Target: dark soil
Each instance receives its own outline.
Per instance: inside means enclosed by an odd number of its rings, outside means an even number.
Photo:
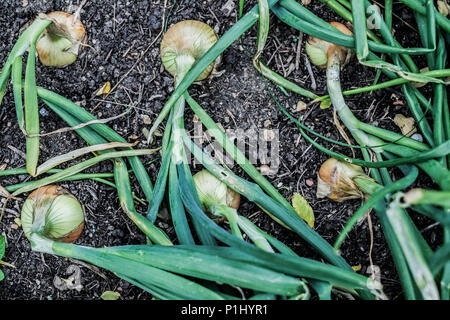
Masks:
[[[88,45],[75,64],[63,69],[50,69],[38,64],[36,71],[39,85],[59,93],[89,110],[93,109],[100,100],[94,94],[108,80],[113,86],[140,60],[112,94],[92,112],[99,118],[115,116],[131,108],[133,112],[108,124],[129,141],[146,141],[141,129],[150,127],[143,122],[146,116],[154,120],[173,90],[173,79],[161,66],[159,54],[160,37],[154,42],[162,27],[163,1],[106,1],[89,1],[80,14],[88,32]],[[315,197],[317,171],[327,157],[301,139],[296,126],[281,113],[268,93],[263,80],[254,70],[250,58],[238,41],[225,51],[221,68],[223,75],[193,86],[190,92],[214,119],[226,129],[270,128],[279,130],[281,163],[278,172],[269,178],[288,200],[294,192],[301,192],[314,209],[316,220],[315,230],[332,243],[352,213],[361,205],[360,201],[337,203]],[[127,300],[150,299],[150,295],[104,270],[98,270],[71,260],[32,252],[28,241],[14,220],[20,216],[23,199],[8,202],[7,211],[0,224],[0,233],[7,236],[6,261],[15,265],[16,269],[1,267],[7,277],[0,284],[0,299],[98,299],[105,290],[113,290],[121,293],[122,298]],[[121,210],[114,189],[93,181],[63,183],[84,205],[87,217],[85,229],[77,244],[98,247],[145,243],[145,238]],[[0,1],[0,63],[4,63],[23,26],[40,12],[60,10],[74,12],[80,1],[59,0],[49,1],[8,1]],[[395,130],[392,119],[396,113],[408,114],[406,105],[396,104],[397,100],[404,101],[400,88],[396,87],[370,94],[347,97],[348,103],[361,119]],[[166,13],[169,25],[185,19],[196,19],[208,23],[221,35],[237,21],[237,7],[227,16],[221,9],[226,1],[179,1]],[[1,108],[0,164],[12,169],[24,167],[25,140],[17,125],[11,91],[9,89]],[[283,74],[295,60],[299,33],[281,23],[273,16],[270,37],[263,57],[272,69]],[[380,267],[382,281],[387,295],[392,299],[402,298],[401,289],[380,225],[372,214],[374,236],[372,256],[374,264]],[[304,124],[330,138],[342,140],[334,125],[331,111],[311,106],[306,111],[296,112],[295,107],[299,98],[293,95],[287,97],[276,87],[270,86],[283,106],[297,116],[308,115]],[[255,221],[259,226],[287,244],[303,256],[321,259],[297,235],[280,227],[251,203],[244,201],[239,212]],[[365,274],[369,263],[370,236],[367,221],[363,220],[352,232],[342,247],[342,254],[351,265],[362,265],[360,273]],[[86,145],[83,140],[73,132],[48,136],[41,139],[41,161]],[[345,89],[367,85],[373,82],[375,71],[352,63],[344,70],[342,82]],[[68,278],[67,268],[74,264],[81,267],[81,291],[57,289],[54,284],[55,277]],[[40,104],[41,132],[49,132],[67,125],[44,106]],[[302,45],[299,68],[287,76],[309,90],[312,83],[305,64],[306,56]],[[397,20],[396,37],[406,45],[418,43],[414,33]],[[325,20],[343,21],[324,5],[315,1],[309,8]],[[144,158],[151,177],[155,182],[160,162],[159,155]],[[324,71],[312,67],[317,87],[316,92],[322,95],[326,91]],[[250,51],[254,51],[256,39],[256,27],[252,27],[241,40]],[[432,247],[438,244],[441,236],[438,230],[431,228],[423,232]],[[5,186],[28,180],[27,176],[1,178],[0,185]],[[171,237],[175,237],[170,219],[158,219],[159,226],[165,229]],[[112,172],[112,166],[108,161],[88,170],[90,172]],[[185,116],[187,128],[192,129],[193,115],[188,109]],[[415,217],[421,231],[433,222]],[[137,182],[132,180],[134,190],[138,196],[143,197]],[[399,5],[395,8],[400,16],[409,12]],[[349,150],[334,146],[334,150],[349,154]],[[257,1],[247,1],[246,9],[250,8]],[[244,177],[242,171],[235,166],[234,171]],[[136,147],[147,147],[146,143],[142,142]],[[424,178],[422,184],[431,183]]]

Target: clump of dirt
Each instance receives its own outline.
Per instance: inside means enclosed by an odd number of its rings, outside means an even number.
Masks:
[[[110,126],[130,142],[141,141],[136,147],[147,147],[142,129],[149,127],[149,120],[154,120],[173,90],[173,79],[161,66],[159,54],[163,16],[169,25],[185,19],[196,19],[208,23],[222,36],[237,20],[237,6],[229,13],[223,9],[226,1],[177,1],[175,5],[169,0],[166,11],[163,2],[107,0],[101,2],[89,1],[80,13],[87,30],[89,42],[74,65],[61,69],[46,68],[38,63],[36,72],[39,85],[52,90],[76,102],[99,118],[113,117],[129,110],[128,116],[109,122]],[[222,76],[192,86],[190,93],[224,129],[241,129],[262,128],[278,130],[280,141],[280,163],[278,172],[267,177],[289,201],[295,191],[302,194],[314,209],[316,220],[315,230],[327,240],[332,243],[352,213],[362,204],[359,200],[339,204],[315,197],[317,170],[327,157],[312,147],[301,138],[295,125],[284,116],[269,95],[265,82],[253,68],[250,56],[244,48],[254,52],[256,41],[256,25],[239,41],[232,44],[223,55]],[[123,299],[151,299],[150,295],[106,271],[73,260],[31,252],[29,243],[15,221],[20,215],[23,199],[8,202],[6,213],[0,224],[0,232],[7,237],[6,260],[17,268],[3,268],[6,278],[0,284],[0,299],[98,299],[105,290],[118,291]],[[87,216],[85,230],[77,243],[95,247],[145,243],[145,237],[122,212],[114,189],[94,181],[63,183],[84,205]],[[313,66],[309,72],[304,45],[306,37],[272,17],[270,37],[263,57],[271,68],[309,90],[316,84],[315,93],[326,93],[325,74]],[[0,62],[4,63],[24,25],[39,13],[59,10],[74,12],[80,1],[8,1],[0,1]],[[398,111],[408,113],[406,105],[399,105],[397,101],[403,99],[400,88],[391,88],[373,93],[348,97],[347,102],[362,120],[397,130],[392,124],[393,114]],[[2,132],[0,147],[0,164],[10,168],[24,168],[25,139],[17,125],[12,94],[10,89],[2,104],[0,124]],[[281,103],[296,117],[302,116],[305,125],[330,138],[341,139],[334,125],[331,111],[312,106],[304,111],[295,111],[298,100],[303,98],[293,95],[287,96],[275,86],[268,84]],[[281,227],[250,202],[244,201],[239,212],[304,256],[321,259],[298,235]],[[381,269],[381,278],[388,296],[393,299],[401,297],[401,288],[380,226],[373,214],[373,246],[371,254],[374,262]],[[351,265],[363,265],[359,273],[366,274],[372,239],[365,219],[352,231],[342,247],[342,254]],[[41,161],[86,145],[84,141],[72,131],[41,138]],[[371,84],[375,76],[375,71],[355,63],[345,67],[342,82],[345,89]],[[54,284],[55,277],[69,278],[67,271],[71,265],[79,266],[81,290],[60,290]],[[50,132],[66,125],[44,105],[40,104],[41,132]],[[308,8],[327,21],[334,20],[344,22],[322,3],[314,2]],[[143,158],[151,178],[155,181],[160,163],[159,154]],[[408,44],[417,41],[402,23],[396,26],[398,38]],[[437,229],[430,228],[423,233],[431,246],[437,246],[441,236]],[[108,80],[117,88],[107,97],[94,95]],[[0,185],[5,186],[29,180],[28,175],[0,179]],[[170,219],[158,219],[157,223],[175,240],[175,235]],[[92,172],[112,172],[112,163],[104,162],[88,170]],[[185,116],[187,129],[193,130],[193,113],[188,109]],[[416,218],[420,229],[432,224],[424,218]],[[144,197],[133,176],[133,189],[137,196]],[[232,169],[241,176],[247,177],[237,165]],[[349,154],[349,150],[336,146],[334,150]],[[246,1],[247,10],[257,1]],[[137,206],[142,213],[145,206]],[[197,164],[192,171],[200,170]]]

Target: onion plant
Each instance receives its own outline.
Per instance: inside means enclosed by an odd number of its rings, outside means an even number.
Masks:
[[[8,79],[11,75],[16,111],[19,127],[25,135],[26,141],[26,165],[28,173],[33,176],[37,175],[36,171],[39,159],[39,147],[40,143],[39,132],[39,117],[35,67],[37,54],[43,64],[51,66],[65,66],[72,63],[76,60],[80,47],[85,39],[85,31],[83,25],[71,15],[63,12],[53,12],[46,15],[41,13],[18,39],[4,64],[0,78],[0,105],[5,93]],[[24,81],[22,85],[22,73],[23,55],[28,50]]]

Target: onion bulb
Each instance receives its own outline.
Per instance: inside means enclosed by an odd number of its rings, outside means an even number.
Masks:
[[[360,189],[354,180],[359,178],[372,181],[374,181],[364,173],[363,169],[359,166],[337,160],[332,157],[323,163],[318,173],[318,182],[316,195],[318,199],[327,197],[332,200],[339,202],[351,199],[359,199],[364,197],[364,193]]]
[[[208,25],[202,22],[194,20],[187,20],[176,23],[167,30],[162,41],[160,51],[162,62],[167,71],[176,78],[182,78],[192,66],[198,60],[215,44],[218,38],[213,29]],[[196,80],[201,81],[208,77],[213,70],[218,60],[211,63]]]
[[[80,203],[68,190],[56,185],[48,185],[37,189],[32,192],[25,201],[21,213],[22,226],[26,237],[30,239],[32,233],[36,233],[47,238],[68,243],[72,243],[76,241],[82,233],[84,225],[84,212]]]
[[[240,200],[240,194],[227,187],[227,185],[222,182],[213,175],[208,171],[204,169],[193,176],[194,182],[197,192],[200,201],[206,211],[211,212],[211,207],[223,205],[237,210],[239,208]]]
[[[315,37],[309,36],[307,40],[305,48],[308,56],[311,62],[315,65],[321,68],[326,68],[329,59],[332,54],[336,54],[341,63],[342,67],[347,64],[350,60],[353,54],[350,48],[343,47],[323,40]],[[352,32],[344,25],[340,23],[336,22],[331,22],[329,23],[338,29],[338,30],[347,35],[352,35]]]
[[[41,17],[39,18],[51,20],[52,24],[45,30],[36,43],[36,49],[40,62],[45,66],[64,67],[75,62],[82,47],[87,41],[86,31],[80,20],[74,21],[74,16],[65,12],[59,11],[39,16]]]

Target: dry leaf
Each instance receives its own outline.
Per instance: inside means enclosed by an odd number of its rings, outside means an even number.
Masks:
[[[104,94],[108,94],[111,90],[111,84],[109,81],[107,82],[97,91],[96,96],[99,96]]]
[[[424,86],[428,84],[427,82],[412,82],[412,84],[415,88],[419,88]],[[420,69],[420,73],[427,72],[429,71],[429,68],[427,67]]]
[[[405,117],[404,115],[400,114],[396,114],[394,118],[394,122],[400,129],[403,135],[409,137],[417,131],[416,127],[415,126],[415,122],[414,118],[410,117]]]
[[[443,16],[447,17],[449,13],[449,4],[446,3],[446,0],[438,0],[437,3],[438,10]]]

